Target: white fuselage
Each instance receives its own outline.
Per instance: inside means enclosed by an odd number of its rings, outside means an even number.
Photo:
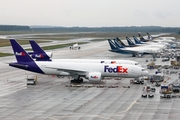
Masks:
[[[115,60],[101,59],[52,59],[53,62],[68,62],[83,63],[98,63],[113,64],[125,64],[136,65],[141,66],[138,62],[130,60]]]
[[[128,47],[121,49],[124,50],[131,51],[139,53],[160,53],[161,51],[161,49],[159,48],[153,48],[152,46],[152,48],[145,46],[141,46],[143,47],[136,47],[126,48]]]
[[[157,42],[161,42],[164,43],[162,42],[173,44],[171,43],[175,43],[176,42],[171,39],[167,39],[159,38],[160,39],[154,39],[153,41]]]
[[[141,42],[144,44],[138,44],[142,47],[155,48],[163,49],[167,48],[167,45],[162,44],[158,43],[150,42]]]
[[[161,44],[162,45],[168,46],[171,45],[167,42],[159,41],[154,41],[154,39],[151,43]]]
[[[87,76],[89,73],[94,72],[100,72],[102,77],[121,77],[130,78],[143,76],[148,74],[148,71],[147,71],[141,67],[136,65],[120,64],[108,64],[90,63],[82,63],[64,62],[49,62],[35,61],[35,62],[38,66],[44,73],[44,74],[51,75],[68,75],[68,76],[77,74],[78,75],[83,76]]]
[[[76,43],[77,44],[73,44],[72,49],[78,49],[79,47],[80,46]]]

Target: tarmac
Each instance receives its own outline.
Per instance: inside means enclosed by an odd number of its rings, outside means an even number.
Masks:
[[[0,87],[0,119],[3,120],[132,120],[157,120],[161,119],[165,120],[178,119],[180,118],[180,98],[164,99],[160,99],[158,88],[157,86],[154,94],[154,98],[141,98],[142,90],[144,85],[138,84],[130,85],[130,82],[131,79],[125,78],[118,80],[111,78],[104,80],[100,83],[95,84],[91,83],[87,80],[81,86],[77,86],[67,87],[70,83],[70,78],[66,77],[62,78],[58,78],[55,76],[51,76],[43,75],[25,71],[10,67],[6,63],[11,61],[15,61],[15,56],[11,56],[7,57],[1,57],[0,60]],[[148,55],[141,58],[135,58],[130,55],[125,55],[109,52],[108,49],[110,49],[107,41],[100,42],[91,42],[87,44],[80,45],[82,50],[69,50],[68,46],[67,48],[53,50],[53,59],[69,58],[96,59],[123,59],[134,60],[138,62],[145,68],[149,62],[146,62],[146,59],[151,60],[152,56]],[[26,85],[27,82],[26,79],[28,75],[37,75],[37,85]],[[5,50],[11,52],[11,46],[7,47],[0,48],[0,52],[3,52]],[[157,58],[156,64],[169,64],[169,61],[161,63],[161,58]],[[124,85],[130,86],[130,88],[123,88]],[[119,86],[114,88],[109,88],[113,85]],[[150,73],[156,72],[153,70],[149,70]],[[100,85],[105,87],[97,87]],[[177,76],[172,75],[173,78]]]

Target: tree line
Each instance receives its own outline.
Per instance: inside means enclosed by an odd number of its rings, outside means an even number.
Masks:
[[[36,31],[53,32],[174,32],[178,33],[180,31],[180,27],[167,27],[151,26],[143,26],[139,27],[135,26],[130,26],[132,27],[59,27],[43,28],[32,28],[31,27],[32,31]]]
[[[36,27],[28,26],[12,25],[0,25],[0,31],[23,31],[40,32],[175,32],[179,34],[180,34],[180,27],[168,27],[152,26],[138,26],[122,27],[48,27],[40,26]]]
[[[32,29],[28,26],[25,26],[13,25],[0,25],[0,31],[29,31]]]

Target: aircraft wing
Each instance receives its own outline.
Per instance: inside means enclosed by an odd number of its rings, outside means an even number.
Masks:
[[[126,52],[128,52],[134,54],[140,53],[138,51],[130,50],[124,50]]]
[[[144,52],[140,49],[137,49],[140,47],[132,47],[134,48],[129,48],[124,50],[124,51],[135,54],[138,54]]]
[[[69,69],[67,69],[55,67],[45,67],[51,69],[56,69],[58,71],[62,71],[67,72],[73,75],[81,74],[85,74],[89,72],[89,71],[76,70],[74,69],[75,70]]]

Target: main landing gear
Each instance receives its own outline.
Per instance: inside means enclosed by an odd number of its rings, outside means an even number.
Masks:
[[[78,84],[83,83],[83,78],[80,78],[80,76],[75,76],[74,79],[73,79],[69,82],[73,83],[77,83]]]

